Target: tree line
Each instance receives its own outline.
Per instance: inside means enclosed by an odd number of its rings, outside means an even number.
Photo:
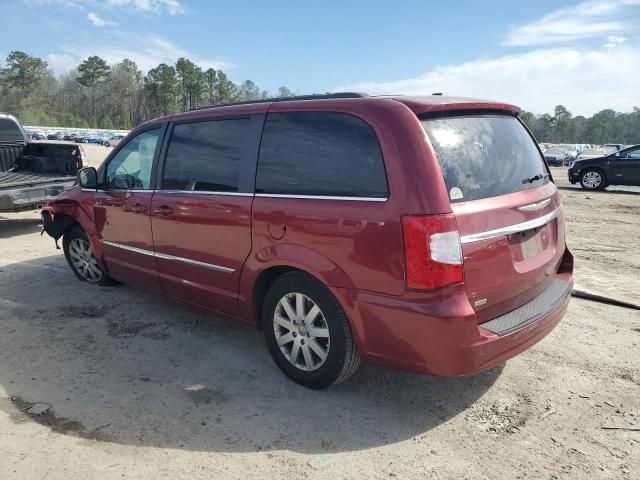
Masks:
[[[203,106],[295,95],[290,89],[284,86],[273,94],[261,89],[251,79],[238,84],[230,80],[224,71],[211,68],[204,70],[187,58],[179,58],[174,65],[161,64],[144,74],[132,60],[126,59],[112,66],[98,56],[90,56],[71,71],[56,78],[44,60],[21,51],[11,51],[0,65],[0,111],[14,114],[23,124],[68,127],[130,129],[147,120],[161,116],[185,111]]]
[[[15,114],[23,124],[69,127],[130,129],[147,120],[204,106],[295,95],[290,89],[284,86],[273,94],[261,89],[250,79],[236,85],[223,70],[203,69],[187,58],[179,58],[174,65],[161,64],[144,74],[133,61],[126,59],[112,66],[98,56],[90,56],[74,69],[56,79],[45,60],[20,51],[11,51],[0,65],[0,110]],[[574,116],[563,105],[558,105],[552,114],[536,115],[525,110],[521,116],[539,142],[596,144],[611,143],[640,144],[640,108],[634,106],[631,112],[623,113],[606,108],[590,117]]]
[[[521,118],[530,129],[539,142],[577,144],[595,144],[599,145],[607,143],[636,144],[640,143],[640,107],[633,107],[632,112],[622,113],[609,109],[601,110],[589,118],[582,116],[573,116],[562,104],[555,107],[553,115],[549,114],[537,115],[530,112],[522,111]]]

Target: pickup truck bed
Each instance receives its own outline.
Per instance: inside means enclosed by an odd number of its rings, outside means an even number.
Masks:
[[[41,174],[17,171],[18,172],[4,172],[0,173],[0,189],[4,190],[14,187],[29,187],[39,185],[46,183],[68,183],[69,181],[73,182],[75,180],[75,176],[70,176],[58,174]]]
[[[0,113],[0,211],[18,211],[27,209],[38,208],[74,183],[77,172],[83,165],[84,161],[81,147],[72,143],[54,142],[29,142],[22,128],[13,116]]]

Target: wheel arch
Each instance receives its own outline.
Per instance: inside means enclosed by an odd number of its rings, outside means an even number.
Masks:
[[[93,212],[88,212],[81,203],[71,199],[61,199],[48,202],[42,211],[44,229],[56,242],[74,227],[79,226],[85,233],[89,239],[96,259],[102,268],[106,268],[102,259],[102,250],[95,227]]]
[[[331,291],[346,312],[342,301],[335,293],[335,288],[354,288],[353,281],[342,268],[323,255],[308,247],[288,244],[280,244],[268,247],[252,256],[245,263],[240,280],[240,310],[242,317],[250,321],[255,321],[256,326],[261,330],[262,326],[261,312],[264,299],[269,287],[277,278],[286,273],[294,271],[299,271],[308,275],[322,284]]]

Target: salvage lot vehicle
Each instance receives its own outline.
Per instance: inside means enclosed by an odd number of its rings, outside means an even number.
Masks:
[[[28,136],[14,117],[0,112],[0,211],[14,211],[37,208],[75,183],[77,171],[84,166],[83,152],[80,147],[70,144],[41,141],[33,143],[28,141]]]
[[[456,376],[482,371],[507,360],[542,339],[563,318],[572,288],[572,257],[565,244],[563,214],[556,187],[534,141],[518,118],[519,108],[500,103],[444,97],[401,97],[369,98],[354,94],[333,94],[209,108],[147,122],[131,133],[97,170],[90,168],[79,171],[79,185],[48,205],[42,213],[46,231],[55,238],[63,237],[65,256],[78,279],[103,285],[118,279],[257,324],[263,329],[269,350],[279,368],[298,383],[320,389],[347,379],[363,361],[424,373]],[[509,169],[498,159],[509,159]]]
[[[625,185],[636,186],[640,185],[640,145],[635,145],[604,156],[583,159],[579,158],[572,164],[568,171],[568,179],[573,184],[580,183],[582,188],[590,190],[601,190],[610,185]]]
[[[571,157],[569,153],[563,148],[555,147],[545,150],[544,155],[545,159],[550,166],[563,166],[569,163]]]
[[[114,147],[118,145],[125,137],[125,135],[112,135],[107,138],[106,137],[102,143],[105,147]]]

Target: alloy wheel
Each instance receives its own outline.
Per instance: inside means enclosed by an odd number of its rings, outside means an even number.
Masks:
[[[103,274],[98,266],[88,241],[81,238],[73,238],[69,244],[69,256],[72,264],[77,273],[86,281],[92,283],[98,283],[101,279]]]
[[[601,185],[602,181],[602,177],[599,173],[594,171],[591,171],[584,174],[583,178],[583,182],[585,187],[593,189],[597,188]]]
[[[330,347],[330,341],[329,328],[323,313],[319,307],[312,299],[301,293],[288,293],[281,298],[276,306],[273,318],[273,326],[277,343],[284,357],[295,367],[304,371],[314,371],[321,367],[326,361]]]

